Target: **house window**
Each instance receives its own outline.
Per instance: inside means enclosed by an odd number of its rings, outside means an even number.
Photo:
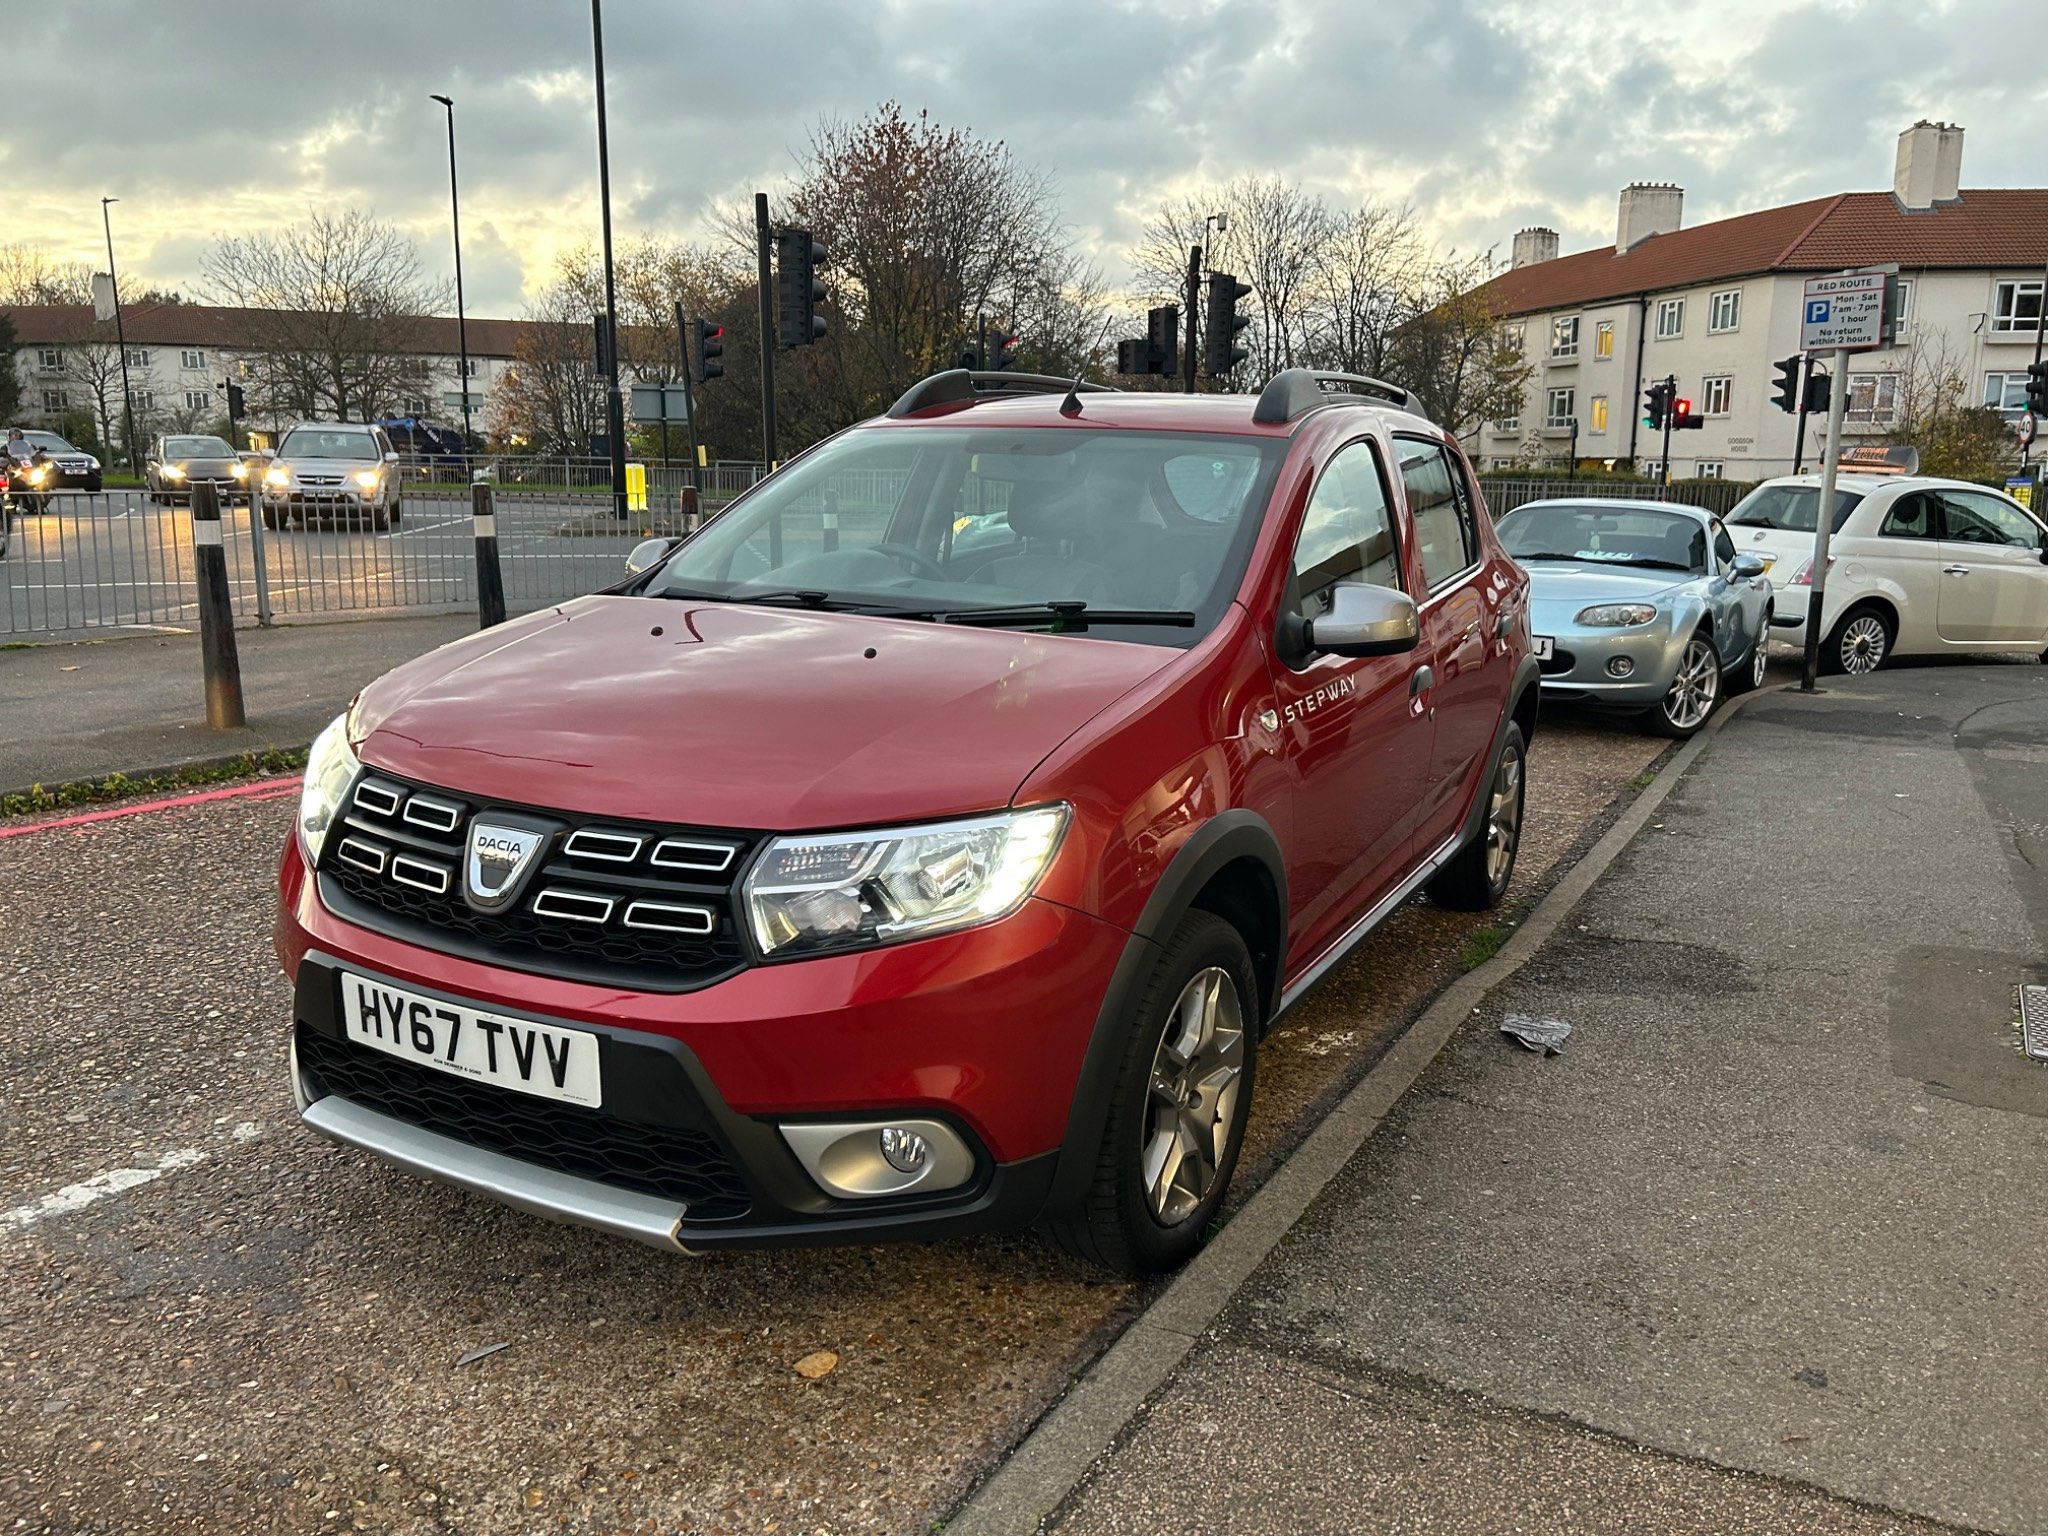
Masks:
[[[1909,279],[1894,279],[1894,334],[1903,333],[1911,323],[1912,309],[1913,281]]]
[[[212,400],[210,392],[202,390],[187,390],[184,394],[184,399],[187,410],[194,411],[201,411],[208,407]]]
[[[155,409],[154,391],[138,390],[132,392],[130,398],[133,409],[139,412],[147,412]]]
[[[2043,284],[2041,279],[2000,281],[1996,285],[1990,330],[1997,334],[2031,333],[2036,330],[2041,316]]]
[[[1682,336],[1684,327],[1685,301],[1682,297],[1660,301],[1657,313],[1655,334],[1657,339],[1672,339]]]
[[[66,392],[60,389],[46,389],[41,392],[42,410],[46,413],[61,413],[69,407]]]
[[[1495,456],[1489,462],[1490,470],[1497,472],[1506,471],[1512,469],[1515,461],[1511,457]]]
[[[62,352],[60,348],[39,348],[38,355],[38,367],[47,370],[54,370],[62,367]]]
[[[1575,388],[1555,388],[1547,390],[1545,428],[1569,428],[1575,415]]]
[[[1590,399],[1590,432],[1596,434],[1604,433],[1608,426],[1608,396],[1596,395]]]
[[[1596,323],[1595,358],[1600,359],[1611,359],[1613,355],[1614,335],[1614,321],[1606,320]]]
[[[180,358],[180,367],[187,370],[202,370],[205,366],[205,356],[203,350],[186,349],[181,351]]]
[[[1642,475],[1654,480],[1661,480],[1664,473],[1664,464],[1662,460],[1656,459],[1649,459],[1642,462]]]
[[[1897,406],[1898,374],[1854,374],[1849,378],[1845,407],[1845,419],[1850,422],[1879,423],[1892,421]]]
[[[139,367],[146,368],[151,366],[151,353],[145,349],[131,349],[126,352],[126,362],[129,367]]]
[[[464,377],[476,377],[479,371],[479,360],[471,358],[464,361],[461,365],[461,370]]]
[[[1723,461],[1696,460],[1694,478],[1719,480],[1724,478],[1725,465]]]
[[[402,414],[413,417],[420,417],[427,414],[427,403],[424,397],[408,397],[402,403]]]
[[[1729,414],[1732,389],[1732,376],[1708,376],[1702,380],[1702,414],[1709,416],[1720,416]]]
[[[244,358],[236,361],[236,369],[238,377],[246,380],[254,376],[254,367],[251,360]]]
[[[1559,316],[1552,321],[1551,355],[1556,358],[1576,358],[1579,350],[1580,316]]]
[[[2023,372],[1995,372],[1986,374],[1986,385],[1983,404],[1999,411],[2010,420],[2016,420],[2027,408],[2025,393],[2027,375]]]
[[[1736,289],[1714,293],[1710,298],[1709,333],[1715,333],[1733,331],[1739,328],[1741,313],[1742,290]]]

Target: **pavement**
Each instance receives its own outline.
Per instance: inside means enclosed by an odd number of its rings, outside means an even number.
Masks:
[[[200,643],[197,633],[89,639],[0,647],[0,721],[0,793],[121,773],[131,775],[271,748],[303,747],[364,685],[401,662],[476,629],[473,613],[240,630],[236,635],[248,724],[241,729],[215,730],[207,727]]]
[[[1449,1043],[1186,1350],[1151,1389],[1046,1523],[1064,1536],[1120,1532],[2048,1532],[2048,1351],[2035,1268],[2048,1245],[2048,1067],[2020,1053],[2014,989],[2048,979],[2048,674],[2034,666],[1913,667],[1756,699],[1722,723],[1584,898],[1448,1031]],[[1560,1056],[1532,1055],[1498,1033],[1509,1012],[1565,1018],[1574,1031]],[[1016,1452],[1020,1464],[1061,1427],[1057,1411]],[[983,1521],[970,1503],[955,1529],[1031,1529]]]

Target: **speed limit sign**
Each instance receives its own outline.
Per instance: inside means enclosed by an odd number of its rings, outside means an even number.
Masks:
[[[2016,427],[2018,439],[2022,446],[2029,446],[2036,438],[2038,426],[2037,416],[2031,411],[2026,411],[2019,417]]]

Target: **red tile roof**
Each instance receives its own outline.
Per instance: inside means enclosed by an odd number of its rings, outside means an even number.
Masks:
[[[123,326],[129,345],[257,349],[260,330],[252,321],[259,311],[202,305],[123,306]],[[22,345],[56,345],[83,340],[93,335],[94,313],[90,305],[17,305],[0,307],[12,320]],[[472,317],[466,323],[471,356],[513,358],[521,334],[536,327],[536,322]],[[410,349],[425,354],[455,356],[458,351],[458,325],[454,317],[418,316],[409,321]]]
[[[1487,288],[1508,315],[1557,309],[1772,271],[1805,272],[1895,262],[1907,270],[1938,268],[2035,268],[2048,261],[2048,189],[1965,189],[1954,204],[1908,212],[1890,192],[1838,194],[1650,237],[1621,254],[1606,246],[1511,270],[1497,276]]]

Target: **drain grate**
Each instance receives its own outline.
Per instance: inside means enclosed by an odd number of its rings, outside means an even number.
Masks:
[[[2023,1051],[2031,1058],[2048,1062],[2048,985],[2023,985],[2020,989],[2020,1016]]]

